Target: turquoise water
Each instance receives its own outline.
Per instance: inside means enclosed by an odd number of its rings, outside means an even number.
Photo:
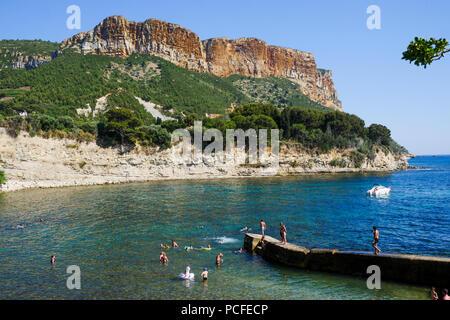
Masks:
[[[380,226],[380,248],[387,252],[450,256],[450,156],[411,158],[410,163],[424,169],[398,172],[392,174],[324,175],[317,176],[196,181],[171,181],[152,183],[24,191],[0,195],[0,299],[279,299],[428,299],[428,288],[382,281],[382,290],[368,290],[364,279],[324,273],[309,272],[276,265],[248,253],[234,254],[243,244],[243,234],[238,231],[246,225],[256,230],[261,217],[268,223],[267,233],[278,238],[280,220],[287,225],[288,241],[308,247],[328,247],[349,250],[371,250],[372,225]],[[197,248],[210,244],[214,248],[211,252],[200,250],[186,252],[181,248],[167,250],[169,265],[159,264],[160,242],[168,243],[174,238],[180,246],[192,245]],[[68,290],[66,286],[66,267],[77,264],[81,269],[81,290]],[[210,270],[209,281],[187,282],[176,278],[183,270],[188,263],[197,277],[205,266]],[[393,187],[389,198],[370,198],[364,194],[375,182]],[[220,252],[224,253],[224,265],[218,269],[215,265],[215,256]],[[56,254],[56,264],[53,268],[48,261],[52,254]],[[20,231],[12,228],[22,222],[26,227]]]

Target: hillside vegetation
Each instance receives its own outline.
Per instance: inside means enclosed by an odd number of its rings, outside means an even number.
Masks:
[[[54,42],[38,40],[0,40],[0,69],[9,68],[14,61],[16,60],[18,55],[27,56],[34,56],[38,55],[43,56],[50,56],[54,52],[59,49],[59,44]]]
[[[204,128],[217,128],[225,133],[226,129],[281,129],[281,139],[298,142],[308,149],[325,152],[333,148],[355,148],[355,164],[373,152],[374,146],[381,146],[396,153],[407,152],[390,138],[390,130],[381,125],[373,125],[367,128],[362,120],[356,116],[328,109],[304,96],[298,89],[298,85],[288,80],[274,77],[258,79],[236,75],[225,78],[218,77],[208,73],[198,73],[187,70],[158,57],[136,54],[123,59],[99,55],[81,55],[70,50],[66,50],[53,60],[32,70],[18,70],[4,69],[0,71],[0,97],[12,97],[13,99],[0,101],[0,122],[11,135],[16,135],[22,130],[27,130],[32,135],[38,134],[46,136],[72,137],[81,141],[95,141],[102,146],[118,146],[123,152],[123,146],[133,146],[137,143],[144,145],[156,145],[165,148],[170,147],[170,133],[177,128],[190,128],[196,120],[203,120]],[[176,119],[162,122],[159,118],[155,119],[135,97],[150,101],[162,107],[162,112]],[[43,42],[23,42],[23,51],[32,52],[42,52],[54,49],[54,44]],[[101,97],[106,101],[105,108],[95,109]],[[220,115],[213,119],[206,117],[207,113]],[[230,113],[225,111],[232,106],[238,106]],[[18,44],[11,41],[11,47]]]

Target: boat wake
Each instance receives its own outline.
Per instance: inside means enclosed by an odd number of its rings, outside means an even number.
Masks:
[[[216,237],[212,238],[215,242],[221,244],[234,243],[239,242],[239,240],[234,238],[223,236],[221,237]]]

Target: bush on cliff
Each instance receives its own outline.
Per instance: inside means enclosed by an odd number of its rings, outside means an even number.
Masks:
[[[5,175],[5,172],[2,170],[0,170],[0,186],[6,183],[7,179]]]
[[[171,136],[167,130],[159,125],[152,125],[148,126],[144,126],[137,128],[137,130],[143,132],[143,136],[141,140],[141,144],[145,146],[148,145],[154,145],[159,146],[163,149],[169,148],[171,144]]]

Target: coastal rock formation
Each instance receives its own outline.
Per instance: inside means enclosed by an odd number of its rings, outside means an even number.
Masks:
[[[140,53],[158,56],[178,65],[197,72],[209,72],[218,76],[224,77],[235,74],[260,78],[274,76],[287,78],[299,84],[303,94],[325,106],[342,111],[342,104],[338,99],[332,78],[332,71],[318,70],[313,54],[292,49],[267,45],[264,41],[254,38],[245,38],[234,40],[230,40],[226,38],[215,38],[201,41],[197,34],[178,25],[154,19],[150,19],[143,22],[128,21],[123,16],[113,16],[107,18],[89,32],[83,32],[61,42],[61,48],[76,48],[82,53],[102,54],[117,57],[126,57],[134,53]]]
[[[31,56],[24,56],[20,54],[18,54],[16,60],[12,63],[11,68],[12,69],[23,69],[30,70],[36,68],[42,64],[45,63],[49,62],[56,57],[58,53],[56,51],[55,53],[49,56],[43,56],[39,55]]]
[[[0,168],[5,171],[8,181],[0,187],[0,191],[12,191],[30,188],[45,188],[69,186],[173,179],[198,179],[227,178],[290,175],[296,174],[386,171],[405,169],[407,165],[406,157],[389,153],[385,154],[382,150],[377,150],[372,160],[366,159],[359,168],[355,168],[349,155],[349,150],[343,151],[332,150],[328,153],[317,155],[291,146],[281,145],[279,155],[279,166],[274,169],[249,165],[236,165],[232,166],[208,164],[208,162],[180,164],[179,158],[173,148],[162,151],[147,149],[138,146],[128,153],[121,154],[117,149],[99,147],[95,142],[83,143],[68,139],[45,138],[37,136],[31,137],[27,132],[21,132],[19,136],[15,138],[7,134],[5,128],[0,128]],[[341,167],[335,167],[329,164],[338,158],[346,162],[349,166]]]

